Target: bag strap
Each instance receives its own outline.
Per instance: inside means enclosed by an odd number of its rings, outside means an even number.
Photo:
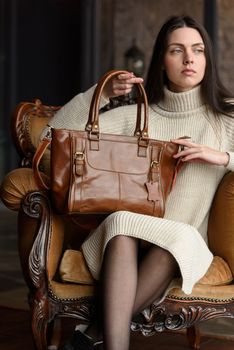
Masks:
[[[94,134],[99,134],[99,113],[100,101],[103,90],[108,81],[115,76],[120,75],[118,74],[129,73],[124,70],[111,70],[104,75],[99,81],[95,89],[92,99],[90,107],[88,121],[86,125],[86,131],[89,131]],[[134,133],[135,136],[140,136],[144,140],[148,140],[148,102],[145,90],[142,84],[139,83],[135,84],[137,90],[137,114],[136,125]],[[141,128],[141,116],[142,102],[144,107],[144,121],[142,131]]]
[[[40,142],[37,148],[32,161],[32,168],[35,179],[36,182],[40,189],[44,190],[48,190],[50,189],[49,186],[46,185],[43,179],[39,170],[39,165],[42,157],[47,149],[51,143],[51,136],[50,138],[47,134]]]

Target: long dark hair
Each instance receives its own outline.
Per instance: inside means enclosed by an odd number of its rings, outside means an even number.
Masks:
[[[173,16],[166,21],[159,32],[155,43],[153,53],[146,80],[146,83],[145,87],[148,98],[150,104],[159,102],[164,96],[164,86],[166,85],[168,80],[165,72],[162,68],[164,63],[164,57],[167,47],[168,37],[174,30],[185,27],[195,28],[200,34],[203,40],[205,47],[206,66],[204,78],[201,83],[201,93],[206,104],[216,113],[221,113],[229,115],[234,111],[234,105],[227,100],[233,99],[233,95],[225,88],[221,81],[218,73],[214,54],[210,38],[204,27],[191,17],[187,16]]]

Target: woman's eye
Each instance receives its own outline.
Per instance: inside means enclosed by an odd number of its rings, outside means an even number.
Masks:
[[[204,49],[202,48],[195,48],[194,51],[194,53],[199,54],[200,53],[204,53]]]
[[[175,48],[171,50],[171,53],[176,53],[177,54],[182,52],[182,49],[180,48]]]

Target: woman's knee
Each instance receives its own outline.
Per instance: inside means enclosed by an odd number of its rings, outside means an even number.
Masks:
[[[175,265],[176,267],[177,263],[176,260],[172,254],[167,250],[159,246],[154,246],[150,249],[154,251],[157,256],[157,260],[161,262],[159,263],[162,264],[164,266],[169,264],[171,265]]]
[[[133,237],[122,235],[117,235],[110,240],[107,245],[107,248],[111,246],[122,251],[124,250],[129,251],[129,250],[132,246],[134,249],[137,249],[138,243],[138,239],[137,239]]]

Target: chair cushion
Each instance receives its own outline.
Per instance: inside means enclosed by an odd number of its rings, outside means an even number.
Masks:
[[[70,298],[74,303],[74,299],[84,298],[87,297],[91,297],[95,295],[95,286],[93,285],[85,285],[69,283],[62,283],[52,280],[54,281],[50,281],[49,288],[50,292],[55,298],[64,299],[68,302]]]
[[[232,272],[231,271],[227,263],[221,257],[215,256],[209,268],[206,273],[197,283],[198,284],[216,286],[228,284],[232,282],[233,278]]]
[[[88,268],[83,255],[81,251],[69,249],[65,251],[61,261],[59,269],[60,272],[60,276],[63,281],[81,284],[93,284],[94,280]],[[198,284],[214,286],[225,285],[231,283],[233,279],[232,273],[228,265],[221,257],[215,256],[207,272],[197,283]]]
[[[195,284],[191,294],[188,295],[184,293],[181,289],[181,288],[176,287],[172,289],[168,292],[167,297],[168,299],[172,299],[178,302],[178,300],[185,301],[192,301],[193,304],[196,301],[200,302],[204,301],[222,303],[233,303],[234,299],[234,284],[215,286],[211,286],[199,284]]]
[[[70,282],[74,283],[91,285],[94,284],[94,280],[89,270],[85,260],[82,252],[77,250],[76,250],[69,249],[64,252],[60,265],[59,270],[61,279],[65,282]]]

